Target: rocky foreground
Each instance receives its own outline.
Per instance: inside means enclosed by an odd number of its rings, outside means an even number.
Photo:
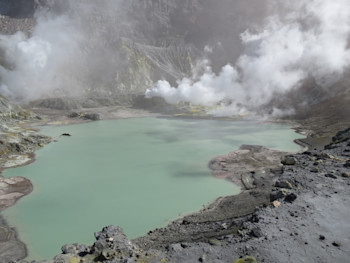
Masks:
[[[151,231],[145,236],[129,241],[120,227],[108,226],[95,234],[96,242],[91,245],[66,245],[62,247],[62,254],[47,262],[63,263],[86,262],[213,262],[268,262],[272,263],[309,262],[347,262],[349,257],[350,237],[350,210],[348,206],[350,194],[350,128],[333,136],[333,141],[322,150],[310,149],[305,152],[282,157],[282,165],[279,158],[273,158],[266,162],[267,156],[264,152],[269,150],[256,146],[244,146],[238,151],[214,159],[210,165],[214,170],[214,174],[226,174],[235,170],[244,156],[252,160],[254,171],[249,168],[229,179],[242,183],[242,192],[236,196],[223,197],[199,212],[175,221],[164,228]]]

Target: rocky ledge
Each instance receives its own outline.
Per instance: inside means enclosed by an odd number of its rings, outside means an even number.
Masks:
[[[63,263],[86,262],[209,262],[222,263],[263,262],[276,263],[305,262],[347,262],[349,256],[348,247],[350,247],[350,210],[348,206],[350,194],[350,129],[337,133],[331,144],[320,150],[315,149],[284,157],[276,163],[277,158],[272,158],[270,163],[266,163],[267,157],[263,154],[264,148],[255,146],[244,146],[238,151],[214,159],[210,164],[216,174],[223,175],[241,184],[243,190],[239,195],[219,198],[203,210],[173,222],[166,227],[151,231],[145,236],[129,241],[120,227],[110,226],[103,228],[101,232],[95,233],[96,241],[92,246],[74,244],[62,246],[62,254],[46,262]],[[235,170],[245,154],[251,161],[247,170]],[[252,156],[261,156],[261,161]],[[262,170],[263,165],[271,166]],[[283,153],[275,153],[276,157]]]
[[[4,209],[16,203],[17,200],[31,192],[33,188],[31,183],[28,179],[21,177],[4,178],[1,174],[3,169],[19,166],[27,164],[34,160],[34,151],[39,148],[50,142],[51,138],[39,134],[37,130],[27,127],[28,122],[40,119],[39,116],[31,112],[11,103],[5,98],[0,95],[0,212]],[[27,253],[25,245],[17,239],[15,230],[8,226],[0,216],[0,263],[6,263],[15,258],[24,258]]]

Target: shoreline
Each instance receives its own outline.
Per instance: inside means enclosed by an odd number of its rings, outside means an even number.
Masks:
[[[29,179],[22,177],[14,177],[8,178],[3,176],[2,173],[4,170],[28,165],[35,161],[36,156],[34,151],[45,145],[39,145],[39,147],[35,147],[27,152],[15,152],[1,158],[0,163],[0,191],[0,263],[7,263],[12,260],[21,260],[27,257],[28,253],[26,245],[19,239],[16,229],[9,224],[3,216],[2,213],[5,209],[16,204],[19,200],[29,194],[33,191],[33,185]],[[32,129],[35,127],[49,125],[68,125],[84,123],[94,121],[90,119],[80,119],[68,118],[67,114],[72,111],[37,109],[36,114],[42,115],[46,114],[44,119],[39,119],[14,122],[10,124],[17,129],[18,135],[29,128],[33,134],[41,136],[39,129]],[[109,107],[104,109],[104,117],[111,119],[119,119],[153,116],[156,114],[148,113],[143,110],[123,110],[119,113],[113,112],[116,108],[120,109],[122,107]],[[84,112],[94,112],[100,109],[88,109]],[[53,142],[50,138],[45,144]],[[28,186],[23,188],[23,184]]]
[[[23,126],[27,127],[38,126],[39,123],[42,126],[49,125],[62,125],[77,124],[81,123],[88,122],[88,120],[74,120],[64,117],[60,122],[56,122],[52,124],[52,119],[55,120],[57,119],[57,113],[55,113],[46,120],[36,121],[27,123]],[[230,200],[232,196],[226,197],[220,197],[208,205],[206,209],[211,209],[216,206],[218,206],[220,202],[225,202],[228,200],[229,203],[233,203],[237,201]],[[263,197],[264,202],[258,201],[260,202],[250,202],[252,205],[248,212],[245,212],[247,215],[252,213],[255,206],[260,205],[266,203],[268,194],[263,191],[261,191],[265,193],[260,193],[259,197]],[[122,118],[142,117],[153,116],[155,115],[153,114],[146,115],[144,111],[140,111],[142,112],[141,117],[139,113],[135,115],[129,112],[128,112],[125,117],[125,113],[121,114],[124,116]],[[268,151],[268,155],[275,151],[270,151],[264,147],[262,148],[256,146],[248,147],[251,154],[254,154],[254,152],[258,152],[261,150]],[[26,165],[31,163],[35,161],[35,154],[33,153],[30,160],[22,165]],[[194,212],[186,216],[192,216],[199,213],[200,214],[203,212],[199,211],[198,212]],[[244,196],[242,202],[244,203],[248,202],[246,198],[251,198],[248,196]],[[280,152],[277,159],[278,159],[283,155],[288,154],[285,152]],[[221,234],[231,231],[231,229],[226,229]],[[158,118],[160,116],[165,117],[170,117],[168,116],[156,114]],[[214,217],[211,221],[218,221],[219,219]],[[268,165],[265,162],[264,164],[266,169]],[[58,113],[62,116],[62,110]],[[119,119],[117,118],[107,118],[110,119]],[[184,217],[180,217],[182,218],[178,220],[183,220]],[[236,183],[232,179],[231,182]],[[247,190],[247,188],[243,188],[243,190]],[[243,214],[237,216],[243,216],[244,212]],[[274,162],[277,160],[275,158]],[[216,236],[217,234],[213,235]]]
[[[204,257],[206,262],[230,262],[228,261],[217,261],[213,259],[207,259],[215,255],[230,260],[247,255],[260,256],[250,249],[242,249],[241,245],[247,243],[254,243],[258,239],[266,238],[274,231],[266,232],[262,231],[266,224],[255,222],[259,213],[265,213],[263,218],[269,218],[273,212],[266,213],[267,210],[277,209],[281,206],[286,207],[295,200],[296,193],[301,190],[291,178],[281,181],[276,185],[286,171],[286,167],[298,167],[299,164],[284,160],[285,164],[281,165],[280,159],[284,156],[290,156],[293,161],[297,155],[304,156],[305,148],[294,154],[283,152],[273,151],[260,146],[244,145],[238,150],[215,158],[208,164],[213,172],[213,176],[217,175],[241,186],[241,192],[234,196],[220,197],[199,211],[188,214],[169,223],[166,227],[154,229],[147,234],[129,241],[119,227],[110,226],[106,227],[100,232],[94,233],[97,240],[92,246],[74,244],[62,246],[62,254],[58,255],[52,260],[43,261],[53,263],[60,262],[68,263],[77,260],[82,260],[86,262],[103,261],[112,259],[116,262],[134,262],[138,259],[143,258],[145,262],[158,262],[165,259],[169,262],[203,262]],[[45,125],[62,125],[86,122],[90,120],[71,120],[64,116],[63,121],[51,123],[58,116],[54,114],[47,119],[24,124],[26,126],[41,123]],[[21,262],[28,262],[24,258],[27,253],[25,244],[17,240],[15,232],[14,236],[16,248],[11,250],[15,253],[10,259],[17,259]],[[237,173],[232,173],[231,177],[222,176],[221,172],[234,171],[243,163],[248,163],[247,167]],[[298,139],[293,142],[303,146],[309,146],[317,140],[312,139],[308,142],[309,136],[305,139]],[[307,152],[315,151],[323,145],[312,145]],[[274,255],[265,251],[262,256],[268,258]],[[238,251],[228,253],[224,248],[227,247]],[[185,251],[191,251],[186,253],[187,259],[180,255]],[[0,255],[0,263],[7,263],[8,259],[3,261]],[[293,129],[300,134],[300,127]],[[12,227],[6,227],[11,231],[15,231]],[[36,159],[33,153],[31,161]],[[132,261],[122,261],[127,258]],[[158,114],[157,116],[170,117]],[[138,115],[134,117],[147,117]],[[252,158],[256,162],[251,163]],[[118,258],[120,254],[123,259]],[[273,260],[268,262],[278,262]],[[115,246],[111,251],[111,247]]]
[[[174,221],[164,228],[155,229],[142,237],[131,240],[127,239],[121,228],[113,226],[104,227],[100,232],[95,233],[96,242],[90,246],[74,244],[62,246],[62,253],[54,258],[52,262],[96,262],[160,262],[187,263],[202,262],[222,263],[261,262],[281,263],[300,262],[346,262],[349,256],[348,248],[350,244],[350,224],[349,220],[350,210],[347,206],[350,194],[350,129],[338,133],[332,138],[332,142],[322,150],[314,149],[285,156],[280,171],[272,169],[276,176],[268,182],[266,173],[252,173],[256,188],[242,191],[239,195],[218,198],[215,202],[198,212]],[[240,203],[239,198],[245,195],[258,199],[260,203],[256,203],[252,211],[246,211],[246,203]],[[265,193],[260,192],[263,187],[269,190]]]

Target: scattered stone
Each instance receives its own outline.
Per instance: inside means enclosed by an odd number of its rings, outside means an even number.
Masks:
[[[204,254],[199,258],[199,262],[205,262],[207,258],[208,257]]]
[[[350,168],[350,160],[348,160],[344,165],[345,168]]]
[[[282,159],[281,163],[284,165],[295,165],[297,161],[295,157],[291,156],[286,156]]]
[[[246,256],[246,257],[241,258],[233,262],[236,263],[258,263],[256,259],[254,257],[250,256]]]
[[[315,173],[319,173],[320,171],[320,169],[316,167],[315,167],[311,169],[310,172]]]
[[[264,234],[260,228],[258,227],[256,227],[252,229],[250,233],[250,236],[254,237],[259,238],[264,236]]]
[[[61,136],[65,136],[68,137],[72,136],[72,135],[68,133],[65,133],[61,134]]]
[[[254,179],[252,173],[244,173],[243,175],[242,173],[241,180],[245,188],[248,190],[256,188],[256,185],[254,185]]]
[[[332,242],[332,245],[336,247],[340,247],[341,245],[341,243],[336,241]]]
[[[324,159],[334,159],[335,157],[329,154],[325,153],[321,153],[318,157]]]
[[[111,258],[113,253],[126,254],[126,255],[133,254],[134,250],[134,246],[132,244],[128,239],[120,227],[112,226],[108,226],[103,228],[101,232],[95,233],[96,242],[93,244],[92,251],[97,255],[102,255],[105,259]],[[109,240],[113,239],[113,241]]]
[[[272,206],[276,208],[280,206],[282,204],[278,201],[276,200],[272,202]]]
[[[222,225],[221,223],[222,228],[224,229],[228,229],[229,225],[227,223],[223,223]]]
[[[284,200],[287,202],[290,202],[291,203],[295,201],[297,197],[297,195],[293,193],[291,193],[287,195]]]
[[[180,244],[182,248],[187,248],[189,246],[185,243],[182,243]]]
[[[62,254],[63,253],[64,254],[77,254],[78,250],[77,248],[77,244],[68,244],[61,247]]]
[[[325,236],[324,235],[320,235],[319,238],[321,240],[325,240]]]
[[[210,239],[208,243],[213,246],[221,246],[221,242],[219,240],[215,239]]]
[[[281,199],[287,196],[289,193],[286,189],[282,189],[277,191],[272,191],[270,195],[270,201],[272,202],[276,200]]]
[[[70,118],[78,118],[86,120],[92,120],[94,121],[101,120],[101,115],[97,113],[93,113],[79,112],[73,112],[67,115]]]
[[[72,118],[78,118],[80,116],[79,113],[75,112],[73,112],[67,115],[69,116],[67,117]]]
[[[325,177],[332,178],[333,179],[337,179],[337,175],[336,177],[335,175],[331,173],[327,173],[326,175],[325,173]]]
[[[349,178],[350,176],[350,174],[345,172],[343,174],[342,172],[342,177],[347,178]]]
[[[101,120],[101,115],[97,113],[87,113],[86,115],[85,113],[84,119],[96,121],[99,120]]]
[[[292,189],[293,187],[293,186],[288,180],[284,180],[282,181],[277,181],[275,184],[276,187],[288,189]]]
[[[172,252],[178,252],[182,250],[183,250],[183,248],[181,244],[171,244],[166,246],[167,251]]]

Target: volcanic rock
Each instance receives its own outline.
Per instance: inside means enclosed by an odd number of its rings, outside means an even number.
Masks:
[[[282,159],[281,163],[284,165],[295,165],[296,163],[296,159],[294,157],[290,156],[286,156]]]

